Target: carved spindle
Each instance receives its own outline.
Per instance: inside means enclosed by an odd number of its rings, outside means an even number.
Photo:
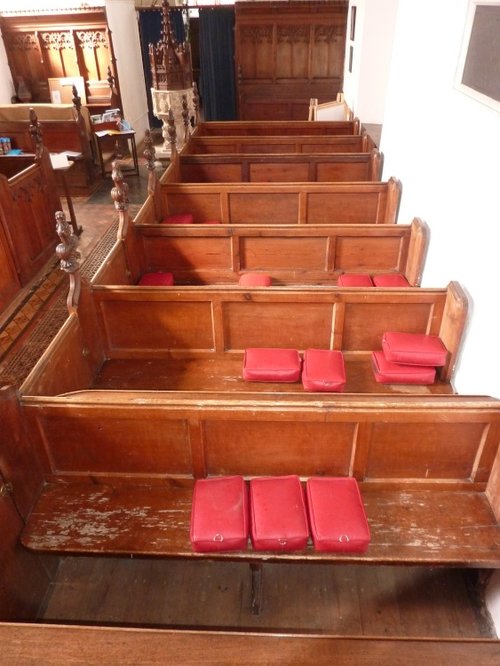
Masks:
[[[111,66],[108,64],[107,73],[107,81],[110,88],[110,102],[111,108],[119,107],[120,104],[119,97],[116,85],[116,79],[111,70]]]
[[[37,117],[35,110],[31,107],[29,111],[30,124],[29,127],[29,132],[34,148],[35,158],[38,162],[42,158],[43,150],[44,152],[43,139],[43,134],[42,129]]]
[[[72,93],[73,95],[72,102],[75,107],[77,111],[77,113],[81,113],[81,109],[82,105],[81,98],[78,93],[77,89],[75,85],[73,85],[72,88]]]
[[[189,110],[187,96],[185,93],[182,96],[182,102],[181,100],[182,110],[181,115],[182,115],[184,127],[184,136],[183,143],[187,143],[189,134]]]
[[[151,132],[148,128],[145,132],[144,143],[145,148],[143,152],[143,155],[146,161],[146,165],[148,172],[148,194],[152,196],[156,188],[156,152],[153,143]]]
[[[199,94],[196,82],[193,82],[193,99],[192,97],[194,112],[194,126],[198,125],[199,121]]]
[[[74,235],[71,225],[67,222],[63,211],[58,211],[55,213],[56,225],[56,231],[61,241],[56,248],[56,254],[60,259],[60,269],[69,274],[70,286],[66,303],[69,314],[76,312],[81,289],[80,258],[80,253],[76,248],[78,241],[78,237]]]
[[[117,236],[118,240],[123,240],[127,232],[129,219],[128,211],[129,201],[129,187],[124,178],[118,162],[114,161],[112,164],[112,178],[115,186],[111,189],[111,198],[113,199],[115,208],[118,213],[119,220]]]
[[[177,140],[177,134],[175,124],[175,119],[173,111],[170,106],[168,113],[167,122],[169,142],[171,151],[171,160],[177,155],[177,148],[176,144]]]

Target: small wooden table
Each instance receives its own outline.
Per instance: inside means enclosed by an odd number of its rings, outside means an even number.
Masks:
[[[133,160],[133,167],[122,169],[123,173],[127,173],[133,175],[139,175],[139,169],[137,152],[135,138],[135,130],[123,131],[119,131],[109,129],[111,130],[100,130],[94,132],[102,175],[104,177],[112,175],[110,171],[106,171],[103,156],[103,142],[111,137],[116,138],[115,151],[116,153],[116,144],[122,139],[126,139],[129,146],[130,153]]]

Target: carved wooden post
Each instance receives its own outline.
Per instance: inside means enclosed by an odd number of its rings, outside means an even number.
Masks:
[[[118,162],[114,161],[112,164],[112,178],[115,184],[115,185],[111,190],[111,197],[114,202],[115,208],[118,213],[119,222],[117,236],[117,240],[124,240],[128,229],[129,219],[128,209],[129,201],[129,186],[125,181]]]
[[[69,314],[76,312],[81,288],[81,278],[79,262],[80,258],[80,253],[76,248],[79,239],[74,235],[70,224],[66,221],[65,214],[61,211],[57,211],[55,215],[56,223],[56,231],[61,241],[56,248],[56,253],[60,260],[60,268],[69,274],[70,280],[70,286],[66,303]]]
[[[40,161],[42,157],[44,149],[43,142],[43,133],[35,111],[31,106],[29,112],[30,123],[29,128],[29,133],[33,143],[36,161]]]
[[[171,153],[170,159],[172,160],[176,157],[177,153],[176,140],[177,142],[177,135],[175,125],[175,119],[173,111],[171,107],[170,107],[168,112],[168,116],[167,120],[169,141]]]
[[[184,94],[182,96],[182,112],[181,112],[183,120],[184,128],[184,133],[183,144],[187,143],[189,135],[189,110],[187,96],[188,95]]]
[[[146,167],[148,171],[148,194],[153,195],[156,185],[156,169],[155,164],[156,158],[156,154],[150,129],[145,130],[144,147],[143,155],[146,161]]]
[[[199,121],[199,95],[197,86],[196,82],[193,82],[193,97],[194,119],[194,126],[198,125]]]

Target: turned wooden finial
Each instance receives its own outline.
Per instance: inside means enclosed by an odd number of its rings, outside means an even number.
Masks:
[[[188,139],[189,133],[189,122],[190,124],[189,115],[189,110],[187,96],[184,92],[181,102],[182,110],[181,114],[183,119],[184,129],[184,137],[183,142],[186,143]]]
[[[195,126],[198,124],[199,120],[199,95],[197,86],[196,82],[193,82],[193,98],[194,118],[194,122]]]
[[[175,119],[173,111],[170,106],[168,113],[167,121],[169,141],[170,146],[171,150],[171,160],[177,155],[177,148],[176,144],[177,140],[177,134],[175,124]]]
[[[60,268],[70,275],[70,287],[66,303],[67,303],[68,312],[71,314],[75,312],[77,308],[81,289],[80,258],[80,253],[76,248],[78,241],[78,237],[74,235],[71,225],[67,222],[63,211],[58,211],[55,213],[56,225],[56,231],[61,241],[56,248],[56,254],[60,259]]]
[[[34,146],[35,158],[36,160],[40,160],[42,156],[44,148],[43,145],[43,134],[42,129],[37,117],[35,110],[30,106],[29,113],[30,122],[29,129],[29,133]]]
[[[127,232],[128,224],[129,186],[124,179],[118,162],[113,160],[112,167],[112,178],[115,184],[111,191],[111,198],[113,199],[115,208],[118,213],[119,220],[117,238],[122,240]]]
[[[75,85],[73,85],[72,88],[72,93],[73,95],[72,102],[78,112],[81,112],[82,102],[81,103],[81,98],[78,93],[78,91]]]

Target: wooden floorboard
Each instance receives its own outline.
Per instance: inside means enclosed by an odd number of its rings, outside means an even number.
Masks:
[[[263,606],[259,615],[252,614],[250,600],[250,572],[247,564],[232,562],[159,560],[122,558],[66,557],[62,562],[50,597],[40,619],[44,621],[160,627],[184,627],[319,633],[356,636],[479,638],[496,638],[492,625],[486,620],[481,598],[470,598],[467,590],[470,578],[474,584],[475,572],[461,569],[413,567],[369,567],[344,565],[264,564]]]

